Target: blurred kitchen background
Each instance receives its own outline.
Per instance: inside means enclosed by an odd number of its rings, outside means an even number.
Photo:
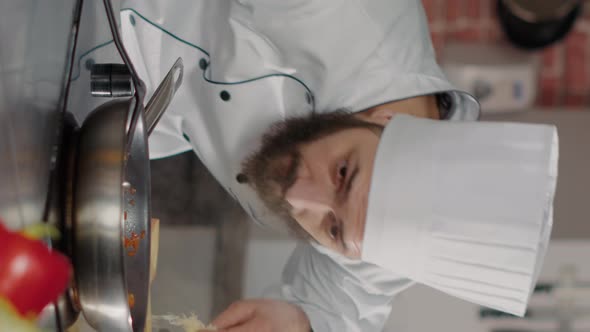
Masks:
[[[449,78],[455,85],[476,95],[481,101],[484,120],[499,120],[550,123],[558,126],[560,138],[560,169],[556,200],[553,237],[539,283],[526,318],[519,319],[458,300],[425,287],[415,286],[396,297],[386,332],[454,331],[463,332],[509,332],[590,331],[590,147],[590,2],[580,0],[424,0],[436,55]],[[290,237],[271,233],[254,226],[240,208],[215,181],[193,152],[152,161],[152,216],[161,219],[158,267],[152,291],[152,310],[155,315],[195,313],[206,323],[234,300],[262,296],[279,283],[282,267],[296,243]],[[24,224],[52,218],[48,197],[55,191],[48,175],[54,166],[61,110],[65,109],[63,92],[70,49],[75,0],[48,1],[0,1],[0,174],[0,216],[16,229]],[[87,76],[93,62],[79,56],[76,71]],[[170,326],[156,326],[155,332],[174,332]],[[93,49],[78,45],[78,51],[88,55]]]
[[[487,0],[423,0],[437,57],[452,82],[480,97],[485,119],[548,123],[554,123],[559,127],[561,150],[560,175],[556,203],[553,239],[537,291],[531,301],[531,307],[525,319],[511,317],[455,299],[425,287],[417,286],[401,294],[396,300],[386,331],[399,332],[444,331],[496,332],[505,331],[590,331],[590,288],[583,290],[578,287],[590,286],[590,214],[587,209],[590,198],[590,47],[590,3],[581,9],[579,1],[532,1],[504,1],[530,20],[537,13],[540,21],[559,21],[553,31],[546,26],[502,27],[498,12],[498,2]],[[204,321],[211,319],[230,303],[240,298],[261,296],[279,282],[282,268],[296,242],[288,237],[267,232],[251,224],[241,210],[215,181],[193,153],[185,153],[169,158],[152,161],[153,215],[162,221],[158,272],[154,285],[153,308],[154,314],[197,312]],[[525,33],[525,45],[518,44],[519,33]],[[527,9],[543,7],[543,2],[547,8],[536,13]],[[534,40],[536,44],[526,46],[526,40]],[[504,16],[505,22],[516,22]],[[562,11],[560,15],[550,14]]]
[[[573,26],[562,39],[534,52],[539,62],[538,77],[536,81],[537,97],[534,102],[534,106],[547,107],[559,106],[570,107],[587,107],[590,103],[590,4],[586,4],[573,20]],[[498,2],[494,0],[423,0],[422,2],[428,17],[432,41],[440,60],[446,45],[457,42],[464,42],[470,44],[503,45],[512,45],[504,32],[497,11]],[[572,4],[578,2],[569,0],[555,1],[538,0],[536,1],[503,1],[507,3],[521,3],[541,11],[545,5],[549,12],[559,12],[559,5]],[[541,27],[537,30],[532,30],[531,39],[536,34],[550,34],[545,27]]]

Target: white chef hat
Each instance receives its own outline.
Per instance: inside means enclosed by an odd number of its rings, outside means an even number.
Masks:
[[[420,119],[405,115],[396,115],[385,128],[378,147],[370,191],[361,259],[378,265],[416,281],[460,298],[495,309],[522,316],[540,272],[552,226],[552,207],[557,175],[558,145],[557,132],[555,126],[490,122],[457,122]]]

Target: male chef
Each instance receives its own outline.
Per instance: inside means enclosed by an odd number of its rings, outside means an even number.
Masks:
[[[150,138],[150,157],[161,158],[192,149],[221,184],[239,202],[256,223],[277,228],[289,228],[306,240],[297,246],[284,271],[280,298],[242,301],[231,306],[212,322],[226,331],[380,331],[388,318],[394,296],[417,281],[473,302],[522,316],[539,271],[551,228],[551,210],[556,172],[556,136],[553,127],[477,123],[480,105],[471,97],[450,85],[436,63],[421,2],[410,0],[338,1],[334,0],[130,1],[123,1],[119,17],[125,46],[150,95],[177,58],[182,57],[185,67],[183,84]],[[91,60],[106,62],[116,56],[109,39],[81,38],[79,63]],[[81,80],[89,73],[81,69]]]

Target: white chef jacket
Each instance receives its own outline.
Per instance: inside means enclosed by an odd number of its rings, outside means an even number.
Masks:
[[[274,122],[289,116],[347,108],[356,112],[386,102],[455,89],[444,76],[436,63],[421,2],[413,0],[173,0],[128,0],[120,4],[120,25],[126,49],[146,86],[149,97],[178,57],[184,60],[184,80],[170,106],[150,137],[150,158],[161,158],[193,149],[216,178],[256,221],[263,224],[268,216],[250,188],[235,181],[242,159],[257,148],[261,134]],[[300,244],[284,269],[283,298],[300,306],[307,314],[315,331],[380,331],[386,322],[394,295],[411,285],[411,281],[370,264],[346,259],[310,244]],[[106,100],[82,98],[77,89],[88,90],[89,63],[121,62],[111,41],[100,2],[85,2],[69,107],[81,122],[88,111]],[[461,98],[456,98],[456,118],[478,107],[476,102],[461,103]]]

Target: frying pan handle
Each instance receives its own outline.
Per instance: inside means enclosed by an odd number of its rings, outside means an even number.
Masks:
[[[183,63],[182,58],[178,58],[166,76],[157,88],[145,108],[145,120],[148,134],[149,136],[172,100],[175,93],[181,85],[183,76]]]
[[[142,108],[145,95],[145,86],[139,77],[126,51],[119,33],[117,20],[110,0],[103,0],[104,5],[107,18],[112,35],[114,43],[123,61],[128,68],[130,72],[135,90],[134,98],[135,102],[131,115],[131,119],[127,133],[126,151],[131,151],[133,137]]]

